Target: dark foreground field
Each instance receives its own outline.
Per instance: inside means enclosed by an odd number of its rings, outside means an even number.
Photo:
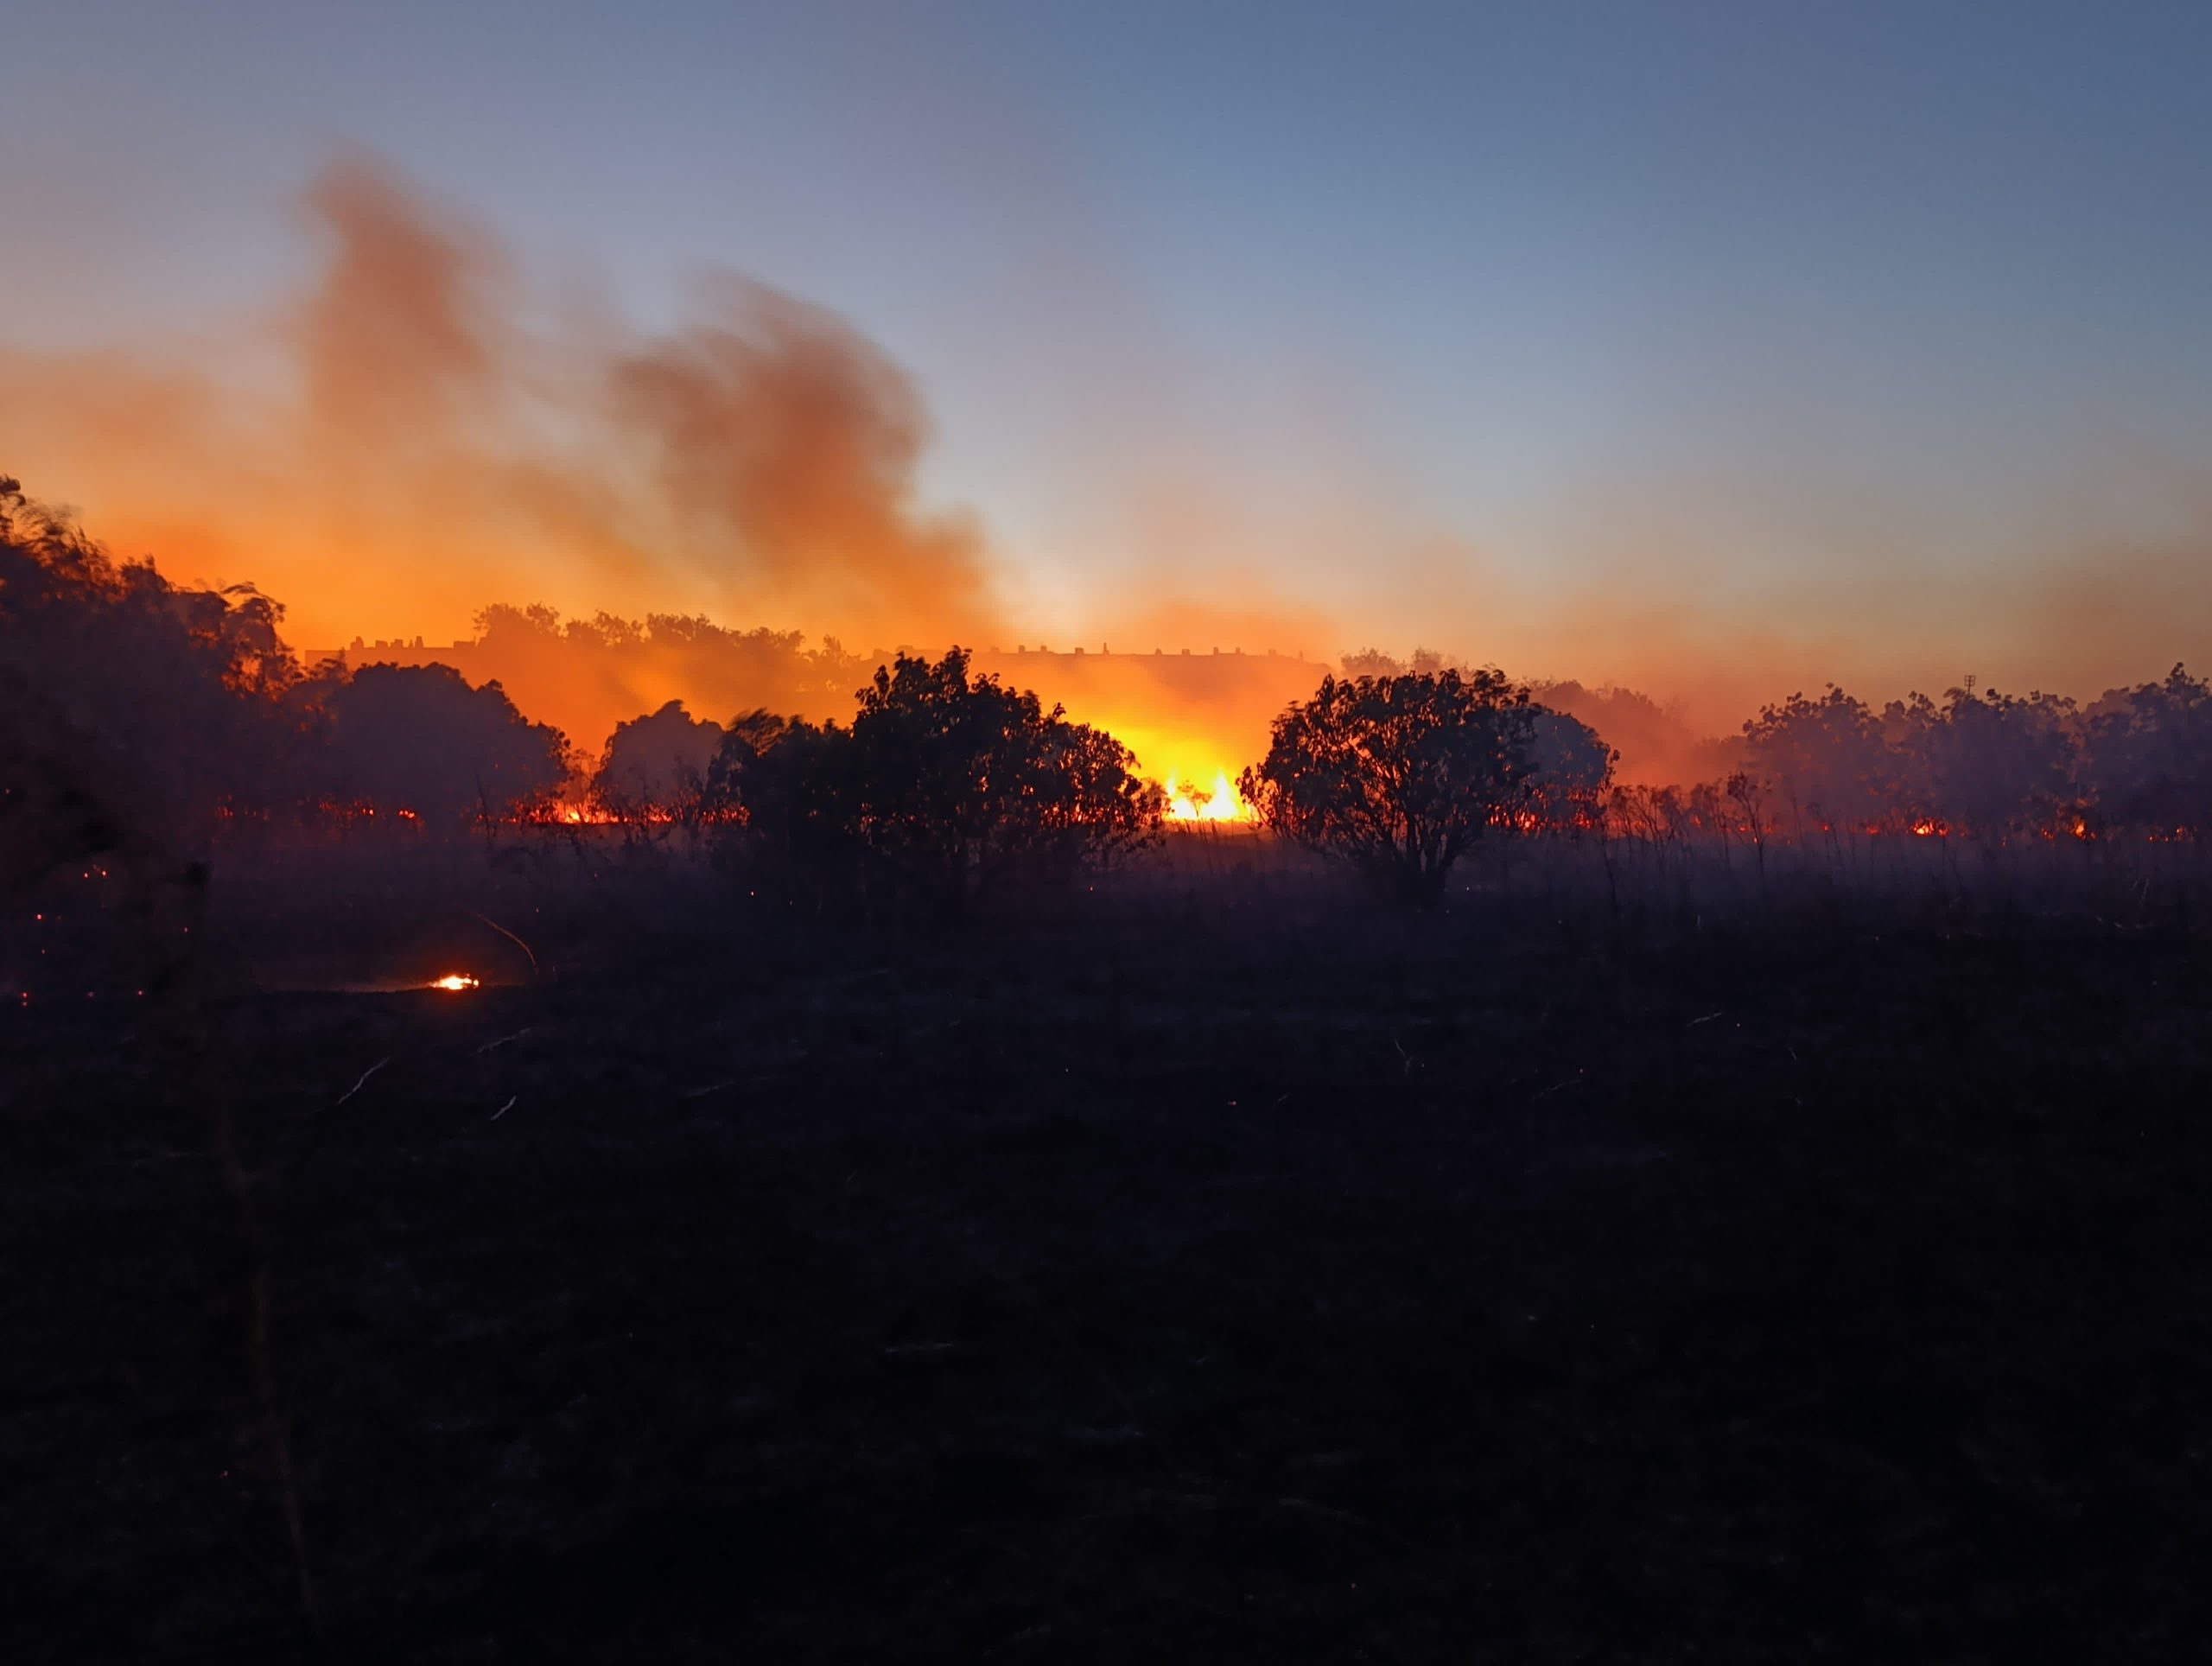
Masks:
[[[4,1014],[5,1272],[0,1307],[0,1653],[10,1661],[300,1657],[296,1515],[319,1657],[366,1661],[942,1659],[2137,1660],[2192,1655],[2212,1614],[2212,1115],[2205,963],[2178,940],[2061,929],[1721,934],[1658,952],[1509,946],[1446,920],[1351,954],[1287,937],[1256,948],[1198,929],[875,952],[842,965],[696,955],[458,995],[231,993],[183,1020],[115,1001]],[[224,1110],[248,1185],[249,1228],[211,1112]]]

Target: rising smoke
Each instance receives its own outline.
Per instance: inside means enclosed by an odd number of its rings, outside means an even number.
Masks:
[[[464,636],[486,603],[550,601],[572,616],[711,614],[727,624],[836,635],[855,650],[1032,641],[1002,598],[1009,585],[973,516],[923,503],[917,476],[931,432],[918,390],[885,351],[836,316],[734,273],[704,278],[677,326],[648,332],[596,308],[554,305],[486,226],[370,159],[346,157],[321,169],[299,202],[319,259],[300,291],[211,335],[125,351],[0,350],[0,467],[83,508],[120,554],[156,551],[166,572],[212,584],[251,579],[288,602],[294,642],[332,646],[358,633]],[[2212,515],[2198,470],[2171,459],[2058,512],[1992,576],[1936,568],[1880,519],[1724,480],[1643,494],[1597,493],[1560,521],[1558,550],[1512,561],[1427,522],[1415,494],[1355,489],[1328,523],[1329,573],[1236,531],[1171,518],[1164,556],[1084,620],[1084,635],[1121,649],[1239,647],[1330,660],[1363,639],[1446,641],[1536,679],[1601,678],[1654,692],[1683,731],[1628,750],[1669,776],[1691,767],[1680,754],[1784,690],[1838,679],[1885,691],[1945,685],[1969,671],[2005,684],[2094,692],[2212,654]],[[558,717],[581,741],[692,689],[657,673],[625,677],[618,704]],[[1246,499],[1291,488],[1198,454],[1181,468]],[[1749,548],[1796,549],[1793,575],[1764,582]],[[2119,537],[2110,527],[2157,522],[2141,506],[2171,502],[2160,530]]]
[[[372,162],[353,157],[326,167],[303,195],[302,209],[324,256],[312,288],[215,349],[134,354],[0,353],[0,447],[16,469],[92,505],[120,549],[149,546],[223,579],[245,572],[290,601],[296,617],[334,637],[385,621],[456,634],[484,604],[504,597],[706,607],[735,617],[795,620],[861,639],[931,641],[982,634],[997,617],[982,537],[969,517],[926,512],[916,500],[915,470],[930,431],[921,398],[899,365],[833,315],[734,274],[701,283],[693,315],[666,334],[547,321],[492,232]]]

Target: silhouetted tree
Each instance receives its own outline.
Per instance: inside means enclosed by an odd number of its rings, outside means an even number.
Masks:
[[[1762,883],[1766,874],[1765,850],[1770,827],[1763,785],[1747,771],[1732,772],[1721,785],[1726,798],[1736,806],[1740,829],[1753,848],[1757,867]]]
[[[2077,800],[2078,722],[2070,702],[2036,693],[2025,698],[1956,688],[1948,690],[1942,706],[1917,693],[1888,709],[1884,722],[1903,761],[1898,773],[1907,809],[1957,831],[1968,831],[1993,844],[2015,835],[2045,830],[2063,820],[2070,825]]]
[[[859,827],[858,757],[848,734],[833,724],[819,725],[757,710],[732,718],[707,775],[702,803],[709,816],[741,831],[724,849],[732,857],[767,857],[789,870],[804,867],[821,874],[863,852]]]
[[[620,722],[609,740],[590,786],[594,799],[617,815],[635,817],[658,812],[679,822],[695,819],[703,806],[708,774],[725,736],[721,726],[709,721],[693,721],[680,700],[671,700],[652,715]]]
[[[505,817],[550,798],[568,777],[564,743],[559,731],[524,718],[496,681],[475,689],[450,667],[376,664],[317,679],[310,692],[325,721],[327,748],[323,765],[326,790],[338,801],[366,804],[385,815],[407,811],[428,824],[448,827],[480,816]]]
[[[1340,663],[1344,675],[1348,677],[1400,675],[1407,669],[1403,663],[1387,652],[1371,647],[1343,655]]]
[[[1618,755],[1592,727],[1571,715],[1531,703],[1528,755],[1529,804],[1541,819],[1556,826],[1594,816],[1604,798]]]
[[[1062,879],[1156,838],[1162,807],[1160,789],[1134,774],[1134,755],[1110,735],[1042,708],[1035,694],[1007,689],[991,677],[969,677],[967,652],[955,647],[938,661],[901,654],[859,695],[859,711],[849,728],[754,718],[734,724],[716,765],[716,791],[739,809],[755,837],[813,855],[841,849],[862,850],[956,912],[977,892],[1015,877]]]
[[[1240,790],[1267,826],[1317,851],[1346,861],[1377,884],[1407,898],[1426,900],[1440,895],[1453,862],[1494,819],[1522,803],[1529,779],[1535,715],[1526,694],[1494,669],[1324,680],[1312,700],[1294,703],[1275,719],[1267,760],[1242,773]]]
[[[65,517],[27,498],[16,480],[0,477],[0,859],[16,879],[28,878],[59,862],[134,839],[143,848],[203,849],[223,814],[264,810],[297,795],[302,745],[282,696],[297,677],[297,666],[276,634],[282,608],[246,585],[218,591],[175,588],[146,563],[118,563]]]
[[[1808,817],[1817,826],[1885,824],[1896,820],[1904,798],[1900,758],[1885,737],[1880,720],[1861,702],[1831,684],[1825,697],[1813,701],[1796,692],[1778,704],[1768,705],[1744,725],[1751,779],[1777,791],[1800,819]]]
[[[2092,707],[2087,717],[2084,772],[2103,817],[2112,824],[2168,834],[2212,835],[2212,685],[2188,675],[2177,664],[2164,681],[2108,693]]]

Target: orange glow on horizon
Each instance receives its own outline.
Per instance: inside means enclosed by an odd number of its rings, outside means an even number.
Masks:
[[[1188,823],[1230,823],[1253,821],[1254,809],[1238,793],[1226,770],[1217,768],[1211,787],[1201,794],[1192,777],[1171,775],[1161,783],[1167,797],[1166,817],[1170,821]]]

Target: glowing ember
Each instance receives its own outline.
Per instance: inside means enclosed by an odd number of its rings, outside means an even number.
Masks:
[[[625,818],[602,804],[589,803],[581,804],[563,801],[551,812],[555,820],[568,826],[613,826]],[[664,823],[674,819],[668,810],[653,805],[634,813],[630,819]]]
[[[1167,796],[1166,816],[1172,821],[1199,823],[1231,823],[1251,819],[1252,809],[1243,802],[1224,770],[1217,770],[1211,791],[1201,797],[1192,780],[1170,778],[1163,784]]]
[[[480,987],[480,980],[474,976],[459,973],[449,973],[434,980],[425,987],[452,992],[472,990]]]

